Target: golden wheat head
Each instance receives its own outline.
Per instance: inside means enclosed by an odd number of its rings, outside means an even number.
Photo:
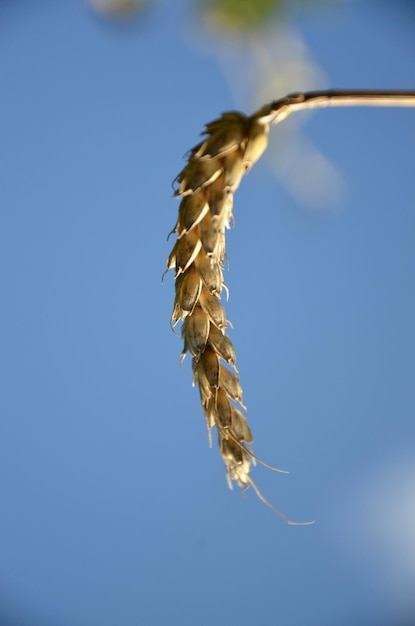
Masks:
[[[225,253],[225,230],[230,228],[233,218],[233,195],[243,176],[259,158],[267,147],[269,125],[237,112],[226,112],[218,119],[207,124],[203,134],[207,137],[190,151],[187,164],[176,178],[177,186],[175,195],[181,198],[177,222],[173,230],[178,236],[167,262],[167,270],[175,269],[175,298],[171,321],[172,328],[181,321],[184,344],[182,359],[188,351],[192,357],[193,383],[198,385],[210,442],[212,426],[216,426],[221,454],[225,463],[227,480],[231,488],[233,480],[244,489],[252,486],[259,497],[268,504],[250,477],[251,463],[257,458],[248,447],[254,440],[247,422],[233,344],[226,331],[228,323],[221,299],[224,289],[223,269]]]
[[[177,240],[167,262],[167,269],[175,269],[175,300],[171,320],[173,327],[181,320],[184,343],[182,358],[189,351],[192,357],[194,384],[198,384],[209,436],[213,425],[217,427],[220,450],[226,466],[228,482],[235,481],[244,488],[250,485],[249,475],[251,464],[250,455],[244,444],[252,443],[252,435],[243,412],[242,391],[236,366],[235,350],[226,331],[228,324],[220,298],[224,289],[223,264],[225,253],[225,229],[230,227],[233,216],[233,194],[244,175],[266,149],[269,125],[260,124],[238,112],[228,112],[206,126],[204,133],[207,137],[190,151],[188,162],[176,179],[178,186],[175,195],[181,198],[178,219],[174,229],[177,234]]]

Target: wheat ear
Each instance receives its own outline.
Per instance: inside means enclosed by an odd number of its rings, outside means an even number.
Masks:
[[[182,361],[187,351],[192,355],[193,384],[198,385],[210,442],[212,426],[217,428],[220,451],[225,464],[228,483],[232,489],[232,480],[245,490],[251,486],[260,499],[290,524],[300,525],[314,522],[297,523],[290,520],[264,498],[250,476],[251,464],[258,460],[249,447],[254,439],[246,419],[234,348],[226,330],[229,323],[220,300],[224,289],[223,270],[225,254],[225,230],[230,228],[233,220],[233,195],[243,177],[261,156],[267,147],[269,124],[281,121],[291,113],[302,109],[330,106],[353,106],[360,105],[389,106],[415,106],[415,92],[387,92],[327,91],[293,94],[265,106],[249,117],[239,112],[226,112],[219,118],[207,124],[202,134],[206,137],[190,151],[187,164],[176,178],[177,188],[174,194],[181,199],[177,221],[172,233],[177,233],[177,239],[167,262],[167,271],[175,269],[175,298],[171,321],[172,328],[181,320],[184,343]]]
[[[171,320],[172,328],[181,320],[184,343],[182,359],[188,351],[192,357],[193,383],[198,385],[210,442],[212,427],[216,425],[221,455],[225,463],[228,483],[232,489],[232,480],[244,489],[252,485],[259,498],[290,523],[294,523],[269,503],[262,495],[250,477],[251,463],[259,460],[249,448],[253,438],[246,419],[234,348],[226,330],[229,323],[220,300],[224,289],[223,269],[225,253],[225,229],[230,228],[233,218],[233,195],[243,176],[259,158],[267,147],[269,124],[256,121],[255,117],[248,117],[238,112],[226,112],[218,119],[207,124],[204,133],[207,137],[190,151],[187,164],[176,180],[178,186],[175,195],[181,198],[177,223],[172,232],[177,233],[177,240],[167,262],[167,270],[175,269],[175,300]]]

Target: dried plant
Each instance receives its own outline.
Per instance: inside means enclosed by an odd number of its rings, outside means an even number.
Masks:
[[[387,106],[415,106],[415,92],[349,92],[330,91],[291,95],[263,107],[251,116],[232,111],[207,124],[203,133],[204,139],[190,151],[187,164],[176,178],[177,188],[174,194],[181,199],[177,221],[172,233],[177,233],[177,239],[167,262],[167,270],[175,270],[175,298],[171,321],[172,328],[181,321],[184,344],[182,360],[188,351],[192,357],[193,383],[198,385],[210,442],[212,426],[216,426],[221,454],[225,464],[228,483],[231,488],[233,480],[245,490],[251,486],[260,499],[274,510],[289,524],[299,525],[312,523],[293,522],[264,498],[250,476],[251,464],[257,460],[275,471],[280,471],[260,461],[250,449],[253,438],[248,424],[236,362],[235,351],[227,332],[228,323],[221,299],[225,288],[223,276],[225,252],[225,230],[231,227],[233,219],[233,195],[243,177],[261,156],[267,147],[269,125],[283,120],[292,112],[307,108],[362,105]]]

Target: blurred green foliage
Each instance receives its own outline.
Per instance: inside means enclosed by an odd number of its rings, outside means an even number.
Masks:
[[[332,2],[337,0],[189,0],[189,7],[196,9],[198,16],[205,20],[212,26],[223,33],[232,33],[242,35],[246,33],[258,31],[262,28],[274,17],[280,18],[295,6],[301,4],[305,7],[325,2]],[[110,17],[137,17],[162,0],[83,0],[94,9]]]
[[[285,0],[200,0],[202,10],[206,14],[214,21],[215,25],[227,30],[238,31],[243,31],[254,30],[262,25],[272,16],[282,9]]]

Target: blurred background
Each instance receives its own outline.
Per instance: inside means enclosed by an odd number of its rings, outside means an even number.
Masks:
[[[269,151],[243,181],[235,197],[236,226],[227,237],[230,299],[227,306],[256,455],[291,472],[287,477],[257,466],[252,475],[265,496],[294,520],[316,520],[314,527],[289,527],[249,492],[229,491],[216,443],[209,449],[197,390],[192,388],[189,358],[178,368],[182,343],[168,327],[175,292],[171,274],[160,280],[173,240],[165,241],[176,220],[178,206],[170,185],[206,123],[228,108],[251,111],[292,91],[333,88],[415,89],[415,12],[413,0],[324,0],[292,2],[288,0],[88,0],[0,0],[0,285],[0,626],[164,625],[405,626],[415,625],[415,245],[415,110],[354,108],[299,113],[271,130]]]

